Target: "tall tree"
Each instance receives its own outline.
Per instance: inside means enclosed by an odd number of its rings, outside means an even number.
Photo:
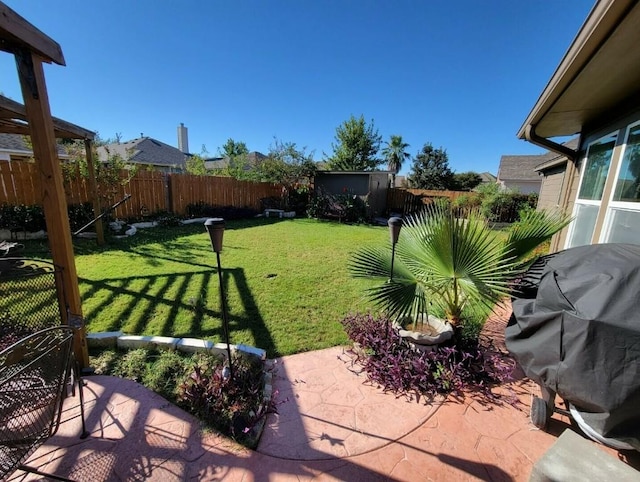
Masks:
[[[396,175],[401,168],[404,161],[410,158],[410,154],[406,150],[409,146],[409,144],[404,142],[401,135],[390,135],[390,141],[386,142],[386,146],[381,151],[382,154],[387,162],[388,170],[392,172],[392,180],[391,187],[395,187],[395,181]]]
[[[288,191],[299,184],[308,184],[315,174],[317,168],[313,158],[313,153],[307,153],[306,148],[298,149],[295,143],[291,142],[283,142],[274,138],[274,143],[270,146],[267,158],[261,162],[257,169],[259,172],[260,180],[267,182],[272,182],[282,184]]]
[[[239,156],[248,154],[249,152],[247,147],[245,143],[241,141],[236,141],[231,138],[229,138],[219,151],[221,156],[225,157],[234,158]]]
[[[482,177],[478,173],[471,171],[467,171],[469,172],[457,173],[454,174],[454,182],[456,190],[465,191],[470,191],[482,183]]]
[[[378,132],[374,127],[373,120],[368,126],[363,115],[356,119],[353,115],[337,128],[335,137],[336,143],[332,143],[333,155],[327,159],[329,169],[335,170],[354,171],[369,171],[374,170],[380,165],[382,161],[376,157],[382,139]]]
[[[455,188],[454,175],[448,164],[448,157],[446,151],[442,148],[434,149],[431,143],[426,143],[422,148],[413,161],[412,171],[408,178],[409,186],[420,189],[444,190]]]

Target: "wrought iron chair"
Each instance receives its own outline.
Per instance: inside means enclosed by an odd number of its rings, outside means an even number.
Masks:
[[[21,340],[0,352],[0,480],[4,480],[16,470],[22,470],[58,480],[69,480],[55,475],[42,473],[36,469],[23,464],[34,451],[56,432],[60,424],[63,401],[70,387],[74,390],[77,382],[79,391],[82,430],[81,439],[87,436],[84,418],[82,385],[72,351],[73,329],[68,326],[59,326],[39,331]]]

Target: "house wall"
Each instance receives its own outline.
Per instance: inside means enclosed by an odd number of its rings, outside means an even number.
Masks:
[[[567,167],[566,163],[562,165],[556,166],[546,171],[545,171],[540,190],[537,208],[538,210],[551,209],[556,209],[560,208],[562,200],[562,189]]]
[[[539,193],[540,191],[542,181],[520,181],[504,180],[500,180],[500,182],[504,188],[516,191],[522,194]]]

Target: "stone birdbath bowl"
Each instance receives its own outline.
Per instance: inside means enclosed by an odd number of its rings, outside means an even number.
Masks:
[[[432,315],[429,315],[424,318],[425,321],[416,323],[414,332],[414,319],[409,317],[404,317],[394,322],[393,326],[401,337],[406,340],[418,350],[425,352],[432,351],[440,344],[452,338],[454,332],[452,326],[444,320],[438,318]]]

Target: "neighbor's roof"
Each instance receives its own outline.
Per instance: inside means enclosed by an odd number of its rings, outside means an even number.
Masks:
[[[497,178],[503,181],[507,180],[520,181],[540,181],[538,172],[541,165],[546,165],[553,160],[557,164],[563,160],[566,162],[566,157],[551,151],[537,155],[502,155]],[[579,137],[576,137],[562,144],[564,146],[574,150],[578,147]]]
[[[174,147],[152,138],[148,137],[142,137],[127,142],[119,143],[114,143],[99,147],[97,151],[100,161],[105,161],[107,157],[107,150],[111,155],[118,154],[127,162],[159,166],[164,166],[178,168],[184,168],[188,155]]]
[[[225,169],[229,167],[230,157],[213,157],[205,160],[205,168],[209,170],[216,170]],[[252,167],[258,164],[262,161],[268,157],[258,151],[251,151],[246,155],[247,159],[247,165],[245,166],[245,170],[249,170]]]
[[[491,183],[496,182],[497,178],[492,173],[488,172],[483,172],[479,174],[481,179],[483,183]]]
[[[12,154],[30,157],[34,154],[32,150],[26,143],[23,135],[4,133],[0,132],[0,151],[8,152]],[[58,156],[64,158],[68,157],[67,152],[64,146],[58,144]]]
[[[544,155],[503,155],[501,158],[497,178],[502,181],[512,180],[519,181],[540,181],[539,176],[535,170],[536,166],[543,162]]]
[[[581,132],[584,126],[608,115],[613,115],[612,111],[624,108],[630,98],[640,95],[640,5],[637,0],[598,0],[551,78],[517,134],[519,138],[525,138],[527,129],[532,127],[537,135],[545,138],[570,135]]]

